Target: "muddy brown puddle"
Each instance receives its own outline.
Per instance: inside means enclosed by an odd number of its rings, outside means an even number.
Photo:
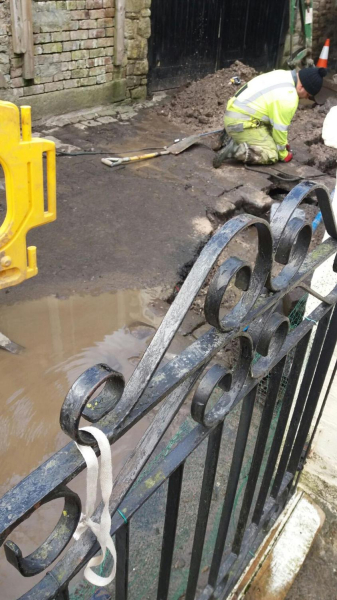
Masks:
[[[21,355],[13,355],[0,350],[2,366],[1,396],[0,443],[1,466],[0,471],[0,491],[2,495],[69,441],[59,427],[59,414],[64,398],[72,384],[83,371],[94,364],[102,362],[123,373],[126,380],[130,377],[162,319],[163,313],[158,297],[160,289],[141,291],[122,291],[94,296],[74,296],[64,300],[52,297],[0,307],[0,331],[25,348]],[[25,555],[33,550],[47,537],[58,520],[63,501],[55,501],[43,507],[11,534],[10,538],[18,544]],[[0,600],[14,600],[34,585],[41,576],[25,579],[6,561],[2,548],[0,556]],[[148,426],[150,419],[146,417],[115,445],[112,452],[114,475],[118,472],[127,457]],[[84,472],[71,486],[84,498]]]

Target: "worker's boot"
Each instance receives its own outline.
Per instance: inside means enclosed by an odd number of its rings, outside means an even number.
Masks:
[[[221,148],[227,145],[227,144],[230,140],[231,139],[227,132],[225,128],[224,128],[220,134],[219,138],[219,142],[220,148]]]
[[[238,144],[231,138],[227,145],[218,152],[215,157],[213,161],[213,168],[219,168],[223,162],[227,159],[235,158],[236,159],[243,162],[247,162],[249,155],[249,149],[247,144],[245,143]]]
[[[229,141],[220,151],[219,150],[213,160],[213,167],[215,168],[219,168],[223,163],[226,159],[233,158],[233,150],[235,143],[234,141],[231,137]]]

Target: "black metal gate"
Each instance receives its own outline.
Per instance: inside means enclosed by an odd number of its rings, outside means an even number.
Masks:
[[[152,33],[149,43],[149,90],[154,91],[176,87],[190,80],[197,79],[226,66],[236,60],[241,60],[262,70],[275,68],[285,32],[286,13],[288,8],[287,0],[274,1],[266,0],[152,0]]]
[[[291,289],[303,287],[306,293],[317,295],[305,282],[326,259],[337,254],[337,230],[327,189],[312,182],[304,182],[294,188],[283,202],[270,225],[265,220],[246,214],[235,217],[218,231],[203,250],[142,359],[125,388],[122,376],[104,364],[94,366],[81,375],[68,394],[61,410],[61,427],[73,440],[2,497],[0,504],[0,542],[4,543],[7,560],[25,577],[43,573],[41,580],[21,600],[68,600],[71,580],[100,548],[93,534],[87,530],[77,542],[71,539],[81,517],[80,497],[66,486],[85,468],[85,463],[74,441],[97,448],[90,434],[78,430],[81,416],[92,422],[107,435],[112,445],[157,405],[151,424],[118,476],[111,495],[112,534],[117,536],[117,577],[110,594],[117,600],[130,599],[130,580],[133,576],[133,590],[139,591],[142,577],[151,571],[150,581],[137,597],[161,600],[175,599],[184,594],[187,600],[209,600],[227,597],[269,529],[281,513],[294,492],[318,422],[314,417],[337,339],[337,286],[311,314],[290,330],[288,318],[276,311],[281,299]],[[56,498],[64,498],[65,505],[55,529],[44,543],[27,557],[23,557],[20,548],[6,538],[42,504],[50,502]],[[209,285],[205,303],[205,314],[210,327],[202,336],[169,362],[163,360],[184,318],[215,265],[217,269]],[[310,224],[294,212],[308,195],[316,196],[330,238],[308,254],[312,231]],[[258,249],[252,265],[234,256],[219,264],[219,259],[237,235],[251,227],[257,232]],[[159,453],[161,440],[172,422],[191,398],[189,427],[163,452]],[[184,557],[187,578],[175,588],[173,560],[181,530],[186,530]],[[232,283],[241,294],[241,300],[224,316],[220,316],[223,299]],[[225,367],[224,352],[234,340],[237,345],[233,369]],[[182,497],[185,483],[196,478],[201,470],[200,489]],[[149,518],[153,515],[164,523],[154,542]],[[226,485],[218,487],[217,474],[219,467],[226,471]],[[151,559],[140,569],[138,562],[151,546]],[[202,561],[206,549],[209,558],[207,574],[203,573]],[[140,537],[133,525],[141,512]],[[215,496],[220,509],[215,516],[213,509]],[[309,351],[309,339],[316,326],[313,344]],[[247,447],[254,429],[253,441],[247,457]],[[134,539],[137,545],[130,560],[130,551]],[[194,498],[197,511],[191,510]],[[276,264],[277,276],[271,273]]]

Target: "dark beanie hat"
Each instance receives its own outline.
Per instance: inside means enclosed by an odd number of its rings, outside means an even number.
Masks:
[[[309,68],[304,68],[299,71],[299,77],[302,84],[306,91],[312,96],[317,95],[320,91],[322,87],[323,83],[323,78],[327,75],[327,71],[325,68],[307,67]]]

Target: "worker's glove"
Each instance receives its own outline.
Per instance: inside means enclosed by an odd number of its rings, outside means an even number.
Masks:
[[[284,160],[284,162],[288,163],[289,162],[293,159],[293,153],[288,151],[288,153]]]
[[[290,145],[291,144],[287,144],[286,146],[286,150],[289,152],[292,152]]]

